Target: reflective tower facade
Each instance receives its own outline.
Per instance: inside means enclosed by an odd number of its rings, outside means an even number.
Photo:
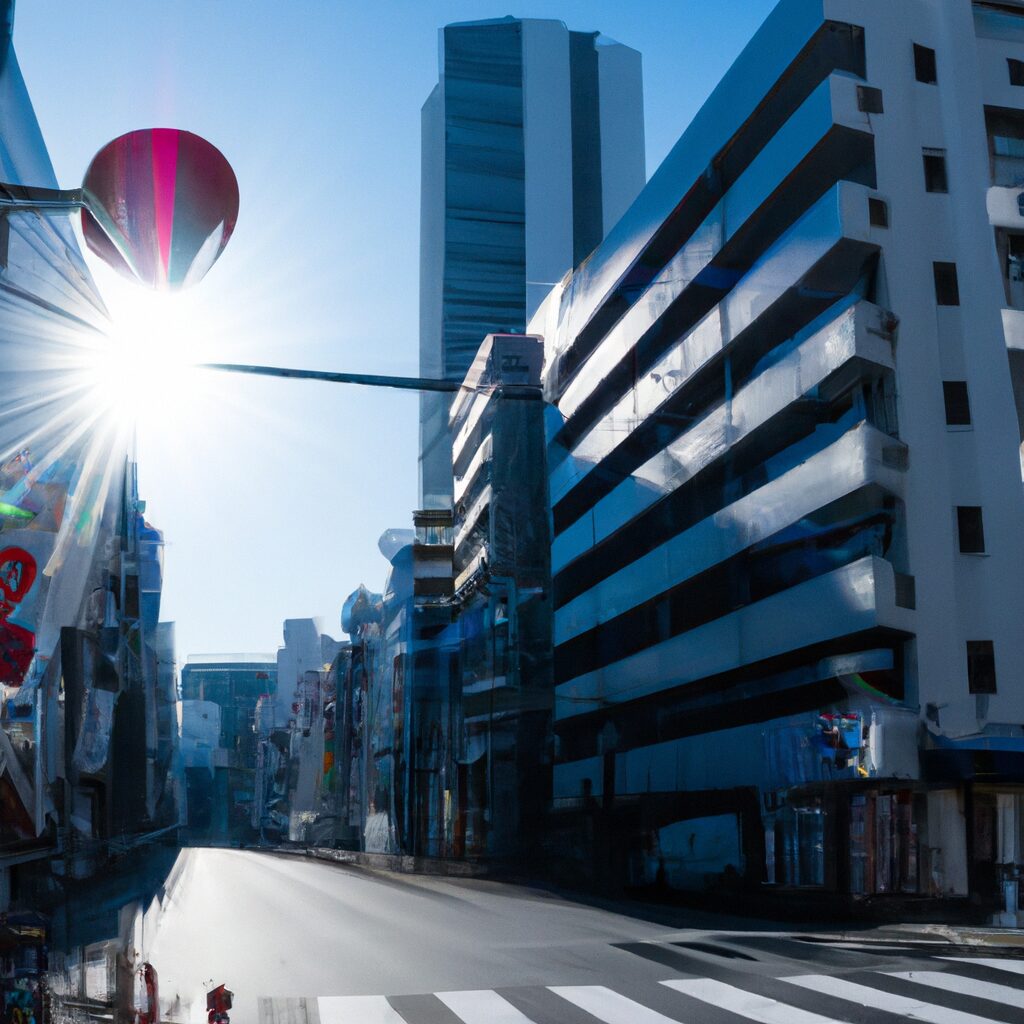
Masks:
[[[440,31],[439,82],[422,108],[420,373],[425,376],[462,380],[487,333],[519,333],[551,287],[590,253],[643,187],[645,176],[640,53],[594,33],[570,32],[561,21],[506,18],[449,25]],[[448,507],[451,501],[451,445],[447,429],[448,399],[424,395],[421,408],[420,498],[423,508]]]

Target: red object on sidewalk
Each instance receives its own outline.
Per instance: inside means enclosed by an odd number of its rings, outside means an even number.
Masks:
[[[136,1010],[136,1024],[160,1024],[159,1017],[158,976],[155,968],[149,963],[145,961],[139,970],[145,984],[147,1005],[145,1010]]]
[[[222,1021],[228,1021],[227,1011],[231,1009],[233,994],[223,984],[207,993],[207,999],[208,1021],[212,1024]]]

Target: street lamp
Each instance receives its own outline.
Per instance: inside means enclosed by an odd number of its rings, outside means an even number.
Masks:
[[[201,137],[179,129],[157,128],[128,132],[105,145],[90,162],[80,189],[65,190],[0,182],[0,233],[6,224],[6,215],[16,212],[65,213],[81,212],[83,236],[89,248],[115,270],[137,282],[165,292],[186,288],[202,279],[222,252],[235,228],[239,206],[237,178],[221,151]],[[463,386],[460,382],[443,379],[324,371],[230,363],[205,363],[198,368],[216,371],[428,392],[457,393]],[[539,387],[534,394],[522,390],[506,397],[540,398]]]

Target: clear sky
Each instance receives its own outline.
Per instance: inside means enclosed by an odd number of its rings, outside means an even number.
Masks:
[[[15,46],[61,185],[75,188],[93,154],[107,141],[133,128],[180,127],[208,138],[230,159],[240,183],[241,207],[236,233],[207,279],[184,298],[165,343],[186,337],[204,359],[413,375],[417,372],[420,106],[437,80],[437,29],[449,22],[507,15],[562,19],[572,30],[598,30],[643,54],[648,176],[654,171],[776,0],[486,0],[136,0],[19,0],[15,22]],[[221,377],[186,400],[150,403],[139,430],[140,484],[149,520],[167,536],[163,618],[177,621],[179,653],[276,650],[283,618],[321,616],[326,631],[338,637],[341,602],[361,582],[379,591],[388,568],[375,543],[385,527],[409,527],[417,493],[417,399],[411,394],[322,384]],[[122,293],[101,270],[96,277],[114,312]]]

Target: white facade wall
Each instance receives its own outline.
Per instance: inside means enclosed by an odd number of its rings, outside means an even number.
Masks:
[[[545,336],[555,636],[556,722],[562,753],[555,770],[555,805],[594,795],[665,796],[682,791],[752,790],[769,832],[790,785],[873,782],[880,821],[895,822],[896,792],[922,830],[897,839],[922,856],[921,878],[892,880],[885,861],[861,892],[914,884],[912,891],[964,895],[972,885],[965,851],[976,822],[957,787],[971,777],[970,755],[1024,756],[1024,530],[1021,440],[1024,405],[1024,284],[1015,308],[995,230],[1024,233],[1024,187],[993,184],[985,108],[1024,110],[1024,86],[1011,86],[1008,60],[1024,62],[1024,4],[962,0],[782,0],[660,168],[591,258],[549,294],[527,329]],[[816,754],[800,767],[796,751],[821,750],[818,720],[839,710],[861,718],[867,737],[853,767]],[[995,693],[970,692],[968,643],[989,640],[995,649]],[[963,505],[983,510],[984,552],[963,552],[957,512]],[[972,422],[948,425],[943,382],[967,382]],[[956,264],[959,302],[940,303],[933,264]],[[948,188],[928,191],[924,151],[944,156]],[[917,80],[914,43],[936,51],[937,82]],[[876,813],[863,795],[846,804],[846,815]],[[776,871],[771,835],[764,841],[769,881]],[[969,755],[956,766],[931,755],[954,751]],[[1000,796],[1000,836],[1013,824]],[[1003,766],[1000,785],[1024,784]]]
[[[991,185],[984,105],[1024,109],[1024,88],[1010,86],[1006,58],[1024,59],[1024,15],[994,18],[980,12],[977,29],[971,0],[909,0],[899,5],[827,0],[825,15],[865,26],[869,83],[883,91],[885,114],[869,116],[876,143],[878,194],[889,203],[890,228],[873,230],[882,247],[885,302],[900,317],[897,374],[900,434],[912,453],[906,476],[909,560],[917,582],[916,657],[920,705],[935,704],[939,712],[938,731],[954,736],[968,736],[989,726],[1024,723],[1024,577],[1008,568],[1024,562],[1024,509],[1019,456],[1019,430],[1009,375],[1002,311],[1007,306],[987,205]],[[995,646],[997,693],[980,700],[968,692],[966,641],[991,638]],[[959,554],[955,506],[976,505],[983,509],[986,554]],[[941,381],[967,380],[973,422],[969,429],[946,427]],[[931,261],[957,263],[960,306],[936,306]],[[949,194],[925,192],[922,153],[925,147],[945,150]],[[919,83],[914,76],[913,43],[936,50],[937,84]],[[977,38],[978,31],[996,31],[1001,38]]]
[[[283,626],[285,645],[277,651],[277,688],[274,703],[274,725],[278,728],[286,728],[289,722],[297,717],[291,706],[297,700],[296,691],[302,684],[307,671],[322,669],[321,635],[315,619],[286,619]]]

